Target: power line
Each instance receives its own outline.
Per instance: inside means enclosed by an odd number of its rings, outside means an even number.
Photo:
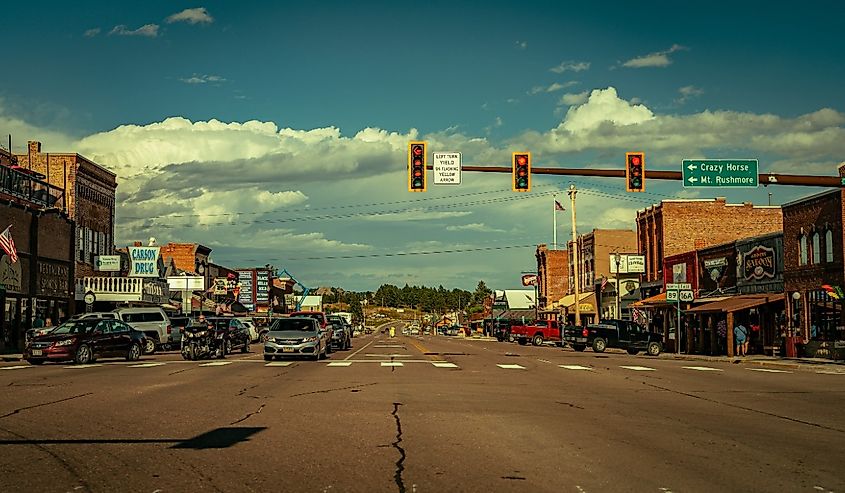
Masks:
[[[527,245],[513,245],[490,247],[484,247],[427,251],[405,252],[348,255],[326,256],[320,257],[280,258],[266,258],[261,261],[285,262],[290,261],[323,260],[357,259],[366,258],[375,258],[398,257],[422,255],[432,255],[486,251],[492,251],[525,248],[536,248],[537,244],[531,244]],[[239,262],[259,262],[255,259],[244,259]]]

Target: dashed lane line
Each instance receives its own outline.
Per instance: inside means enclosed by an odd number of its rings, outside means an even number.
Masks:
[[[497,364],[498,367],[502,369],[524,369],[526,368],[522,366],[517,364]]]
[[[700,366],[684,366],[681,368],[685,369],[699,371],[705,371],[720,372],[724,371],[722,369]]]
[[[68,369],[83,369],[104,366],[100,364],[86,364],[84,365],[80,365],[66,366],[63,368]]]
[[[589,367],[578,365],[557,365],[561,368],[569,370],[577,370],[592,371],[593,369]]]
[[[270,362],[266,364],[265,363],[265,367],[286,367],[290,366],[293,362],[289,361],[285,362]]]
[[[354,363],[350,361],[339,361],[335,362],[331,362],[327,363],[326,367],[348,367],[350,366]]]
[[[414,355],[408,354],[377,354],[369,353],[364,355],[365,357],[388,358],[410,358],[414,357]]]
[[[748,370],[753,371],[771,373],[792,373],[791,371],[774,369],[758,368],[747,368]]]
[[[166,364],[167,363],[160,362],[158,363],[148,363],[138,364],[127,366],[130,368],[146,368],[162,366]]]
[[[198,366],[203,367],[211,367],[224,366],[232,364],[232,362],[230,361],[220,361],[216,362],[211,362],[198,365]]]
[[[0,370],[13,370],[31,368],[34,366],[28,365],[17,365],[19,366],[14,366],[4,367],[0,368]]]
[[[449,362],[432,361],[432,365],[437,368],[460,368],[456,364]]]
[[[404,366],[403,362],[381,362],[380,366],[385,367],[400,367]]]
[[[620,366],[620,368],[626,369],[634,371],[656,371],[656,369],[648,367],[640,366]]]

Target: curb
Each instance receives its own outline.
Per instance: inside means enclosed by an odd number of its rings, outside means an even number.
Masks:
[[[14,354],[16,355],[4,355],[0,356],[0,360],[4,362],[14,362],[19,361],[23,359],[23,355]]]

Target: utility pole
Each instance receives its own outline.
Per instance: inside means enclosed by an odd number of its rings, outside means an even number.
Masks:
[[[619,276],[620,274],[619,270],[620,270],[621,257],[618,251],[614,254],[614,258],[616,266],[616,280],[615,285],[616,289],[615,312],[617,319],[621,320],[622,318],[620,307],[620,280]]]
[[[568,194],[570,198],[571,204],[572,238],[573,247],[570,253],[573,259],[573,274],[575,299],[574,303],[575,309],[575,326],[581,326],[580,307],[579,268],[578,255],[577,233],[576,222],[576,198],[577,190],[575,184],[570,184]]]

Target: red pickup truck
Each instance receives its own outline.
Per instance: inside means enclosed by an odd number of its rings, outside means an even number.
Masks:
[[[511,337],[521,345],[526,345],[530,340],[534,346],[540,346],[546,341],[552,341],[557,343],[557,345],[561,345],[562,341],[559,327],[557,321],[551,320],[539,320],[530,325],[515,325],[511,327],[510,332]]]

